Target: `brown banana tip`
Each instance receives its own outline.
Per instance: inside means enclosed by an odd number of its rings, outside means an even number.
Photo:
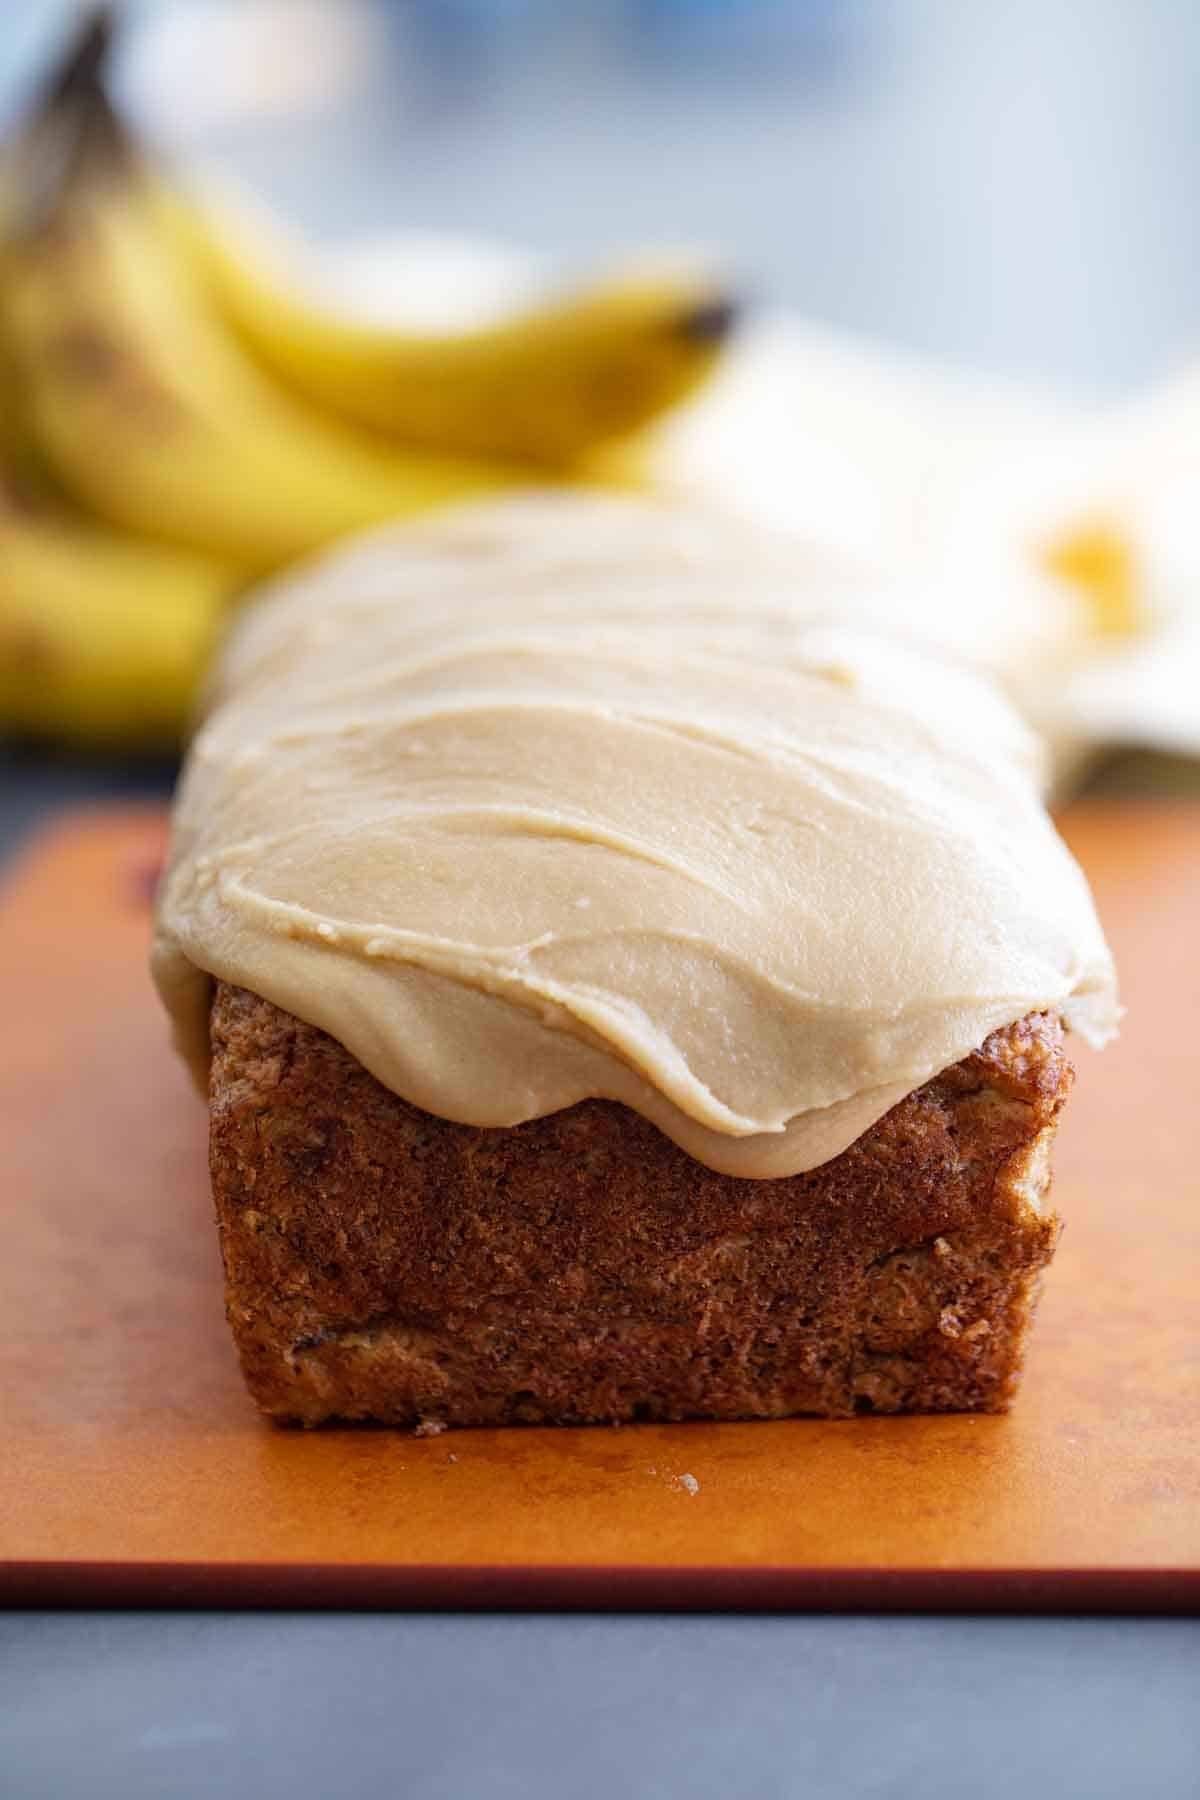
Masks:
[[[740,301],[729,296],[709,300],[687,310],[677,319],[677,330],[681,336],[692,342],[718,344],[731,334],[743,311]]]
[[[87,9],[45,86],[44,105],[54,106],[97,87],[106,70],[116,29],[114,8],[107,4]]]
[[[110,5],[89,7],[55,66],[34,96],[23,125],[14,137],[14,161],[19,199],[8,227],[13,236],[32,235],[43,229],[64,194],[78,182],[100,171],[125,173],[138,165],[137,151],[108,94],[106,78],[110,52],[119,26],[119,9]]]

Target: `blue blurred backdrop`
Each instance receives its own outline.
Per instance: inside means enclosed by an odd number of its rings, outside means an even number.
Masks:
[[[180,0],[129,5],[121,89],[146,124],[188,156],[235,170],[301,223],[330,238],[397,225],[505,236],[584,260],[630,244],[697,242],[723,249],[753,287],[831,322],[995,370],[1048,379],[1083,396],[1115,392],[1172,364],[1200,339],[1200,8],[1190,0],[1006,0],[1002,7],[945,0],[380,0]],[[75,10],[61,0],[9,0],[0,25],[2,101],[10,109]]]

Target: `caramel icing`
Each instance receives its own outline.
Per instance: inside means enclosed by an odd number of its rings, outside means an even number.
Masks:
[[[837,620],[836,576],[754,533],[651,503],[578,492],[488,502],[366,538],[276,585],[240,621],[223,655],[177,801],[172,859],[159,904],[154,971],[184,1054],[204,1077],[211,977],[241,984],[333,1035],[389,1088],[430,1113],[476,1126],[504,1127],[601,1095],[638,1109],[699,1161],[732,1174],[769,1178],[811,1168],[838,1153],[905,1094],[1031,1009],[1056,1008],[1093,1043],[1112,1035],[1118,1015],[1113,968],[1084,879],[1041,806],[1038,744],[1000,695],[975,677]]]

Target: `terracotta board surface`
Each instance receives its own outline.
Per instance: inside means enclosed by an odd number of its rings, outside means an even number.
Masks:
[[[149,886],[165,829],[158,815],[125,812],[73,818],[34,845],[9,881],[0,909],[4,1179],[0,1265],[0,1598],[37,1603],[493,1604],[1192,1608],[1200,1598],[1200,1165],[1195,1046],[1200,1009],[1200,807],[1110,804],[1075,809],[1065,829],[1090,874],[1120,962],[1129,1016],[1121,1042],[1100,1057],[1080,1048],[1080,1078],[1060,1136],[1057,1197],[1068,1225],[1047,1285],[1023,1393],[1010,1416],[462,1432],[426,1439],[375,1430],[279,1431],[260,1421],[245,1398],[225,1328],[206,1174],[204,1112],[172,1056],[145,970]]]

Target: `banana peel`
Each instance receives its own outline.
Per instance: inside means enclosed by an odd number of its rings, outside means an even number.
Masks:
[[[464,458],[432,456],[382,447],[312,412],[262,374],[218,321],[188,270],[173,258],[139,192],[136,173],[103,164],[82,169],[43,223],[8,239],[0,256],[0,325],[18,374],[32,435],[64,487],[86,508],[126,530],[217,555],[265,573],[354,530],[516,483],[517,471]]]
[[[732,305],[711,283],[663,276],[622,279],[486,332],[442,337],[362,330],[325,319],[267,280],[257,256],[235,250],[220,222],[199,212],[136,144],[112,108],[102,81],[112,25],[105,8],[89,16],[24,128],[0,152],[0,727],[102,747],[175,745],[231,606],[248,582],[361,527],[537,480],[638,481],[611,447],[703,379],[732,323]]]
[[[150,750],[176,747],[184,734],[199,685],[244,579],[238,571],[209,557],[128,538],[31,496],[15,482],[0,480],[0,729],[95,748]]]
[[[704,274],[631,268],[482,329],[436,335],[363,324],[321,309],[275,272],[231,221],[177,193],[160,192],[162,212],[207,283],[226,320],[255,358],[289,388],[345,420],[426,450],[508,459],[547,469],[569,469],[603,446],[629,436],[693,393],[709,374],[733,328],[739,308],[721,283]]]

